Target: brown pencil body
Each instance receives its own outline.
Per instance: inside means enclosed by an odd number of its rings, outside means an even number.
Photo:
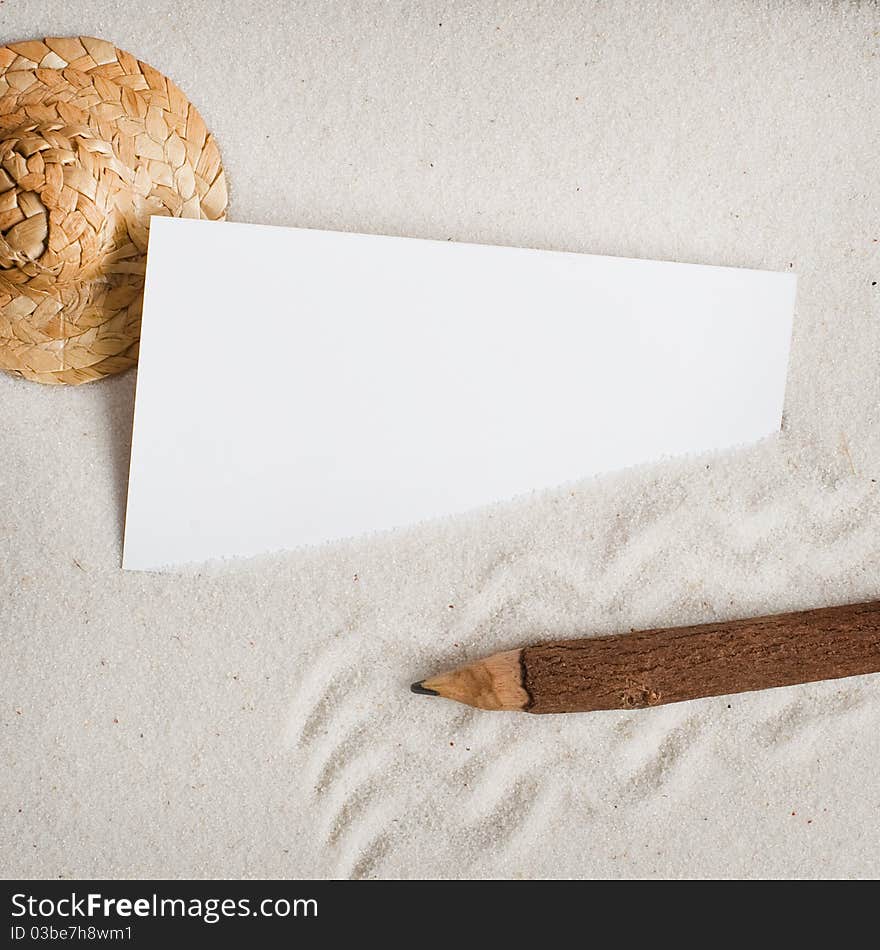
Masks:
[[[880,604],[870,603],[683,628],[657,629],[632,634],[539,644],[522,649],[522,661],[528,712],[547,713],[642,707],[876,672],[880,672]]]
[[[620,635],[543,643],[492,656],[462,669],[414,683],[414,689],[452,698],[484,709],[520,710],[535,713],[554,713],[637,708],[856,675],[880,672],[880,603],[867,603],[680,628],[662,628]]]

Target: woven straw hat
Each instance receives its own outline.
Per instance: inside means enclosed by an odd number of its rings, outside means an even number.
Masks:
[[[196,109],[167,77],[106,41],[82,36],[29,41],[0,47],[0,368],[46,383],[82,383],[130,368],[137,358],[149,216],[156,215],[218,219],[226,214],[227,192],[218,148]]]

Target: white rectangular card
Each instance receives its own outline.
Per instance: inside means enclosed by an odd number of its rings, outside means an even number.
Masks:
[[[718,449],[763,438],[780,426],[795,290],[793,274],[377,236],[153,217],[151,227],[124,545],[124,568],[152,569],[230,555],[254,555],[404,525],[664,456]]]

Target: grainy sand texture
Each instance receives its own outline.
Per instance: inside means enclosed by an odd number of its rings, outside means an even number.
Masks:
[[[231,183],[231,219],[796,271],[799,291],[783,433],[759,445],[719,456],[664,462],[433,524],[353,542],[168,575],[122,573],[120,556],[135,374],[72,390],[0,378],[0,762],[0,863],[8,877],[555,877],[876,876],[880,871],[880,678],[875,676],[632,712],[563,717],[491,715],[409,694],[408,684],[424,674],[524,642],[880,598],[880,7],[872,3],[695,2],[286,3],[163,2],[5,0],[0,10],[2,42],[49,35],[102,35],[173,77],[195,102],[220,142]]]

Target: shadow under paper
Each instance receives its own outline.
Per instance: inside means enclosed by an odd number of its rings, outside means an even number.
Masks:
[[[108,436],[107,440],[113,485],[112,503],[116,512],[120,553],[122,546],[126,508],[137,372],[135,368],[120,375],[108,378],[95,384],[105,390],[103,399],[100,403]]]

